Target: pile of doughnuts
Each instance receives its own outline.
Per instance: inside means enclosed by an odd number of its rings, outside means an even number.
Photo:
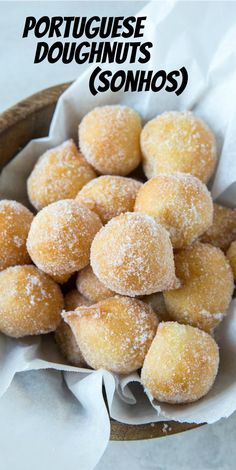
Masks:
[[[147,393],[161,402],[174,403],[188,403],[200,399],[210,390],[216,377],[219,364],[219,349],[214,338],[214,331],[226,315],[233,293],[236,274],[236,210],[213,203],[211,195],[206,185],[213,174],[217,163],[216,141],[213,133],[202,120],[189,112],[165,112],[142,126],[139,114],[126,106],[101,106],[90,111],[79,124],[79,146],[69,140],[43,154],[39,159],[28,178],[27,187],[31,211],[17,201],[0,200],[0,332],[15,338],[55,332],[55,339],[65,359],[72,365],[96,369],[103,368],[119,375],[141,370],[141,381]]]

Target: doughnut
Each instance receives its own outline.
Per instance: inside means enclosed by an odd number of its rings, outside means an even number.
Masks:
[[[29,177],[27,181],[27,188],[29,200],[34,207],[38,210],[52,203],[62,199],[74,199],[78,192],[87,182],[96,177],[95,172],[83,157],[72,140],[67,141],[56,147],[45,152],[39,159]]]
[[[92,243],[91,248],[90,262],[94,273],[103,284],[108,288],[122,295],[135,296],[145,295],[175,287],[177,282],[175,275],[173,252],[168,232],[151,217],[145,214],[139,213],[125,213],[114,218],[107,223],[96,235]]]
[[[58,346],[63,356],[68,360],[69,364],[79,367],[85,367],[86,363],[83,357],[74,335],[69,325],[62,320],[57,329],[55,333],[55,339]]]
[[[80,347],[82,354],[89,366],[95,369],[103,368],[112,372],[120,374],[127,374],[136,370],[142,366],[145,356],[155,335],[158,322],[156,314],[152,311],[151,307],[139,300],[133,299],[127,297],[113,296],[89,307],[80,307],[74,312],[66,312],[63,314],[64,320],[68,323],[72,330]]]
[[[102,227],[99,217],[89,209],[80,207],[75,200],[68,199],[55,202],[42,209],[35,217],[30,229],[27,241],[27,249],[32,259],[36,266],[49,275],[56,281],[62,283],[66,282],[72,274],[86,266],[89,262],[89,255],[91,243],[96,233]]]
[[[31,262],[31,261],[26,248],[26,242],[31,223],[33,219],[33,214],[28,209],[18,202],[11,200],[1,200],[0,203],[0,270],[4,270],[8,267],[16,265],[27,264]]]
[[[134,205],[137,194],[142,185],[143,184],[131,178],[111,175],[103,175],[89,182],[81,189],[76,198],[79,204],[90,209],[98,214],[103,224],[105,224],[114,217],[126,212],[132,212],[134,208]]]
[[[141,300],[149,305],[150,305],[153,310],[157,315],[160,321],[167,321],[171,320],[171,319],[168,312],[166,307],[164,298],[163,293],[159,292],[150,295],[141,297],[140,301]]]
[[[141,374],[141,380],[147,392],[158,401],[173,404],[190,403],[199,399],[208,393],[214,382],[218,371],[219,361],[219,349],[214,339],[207,333],[197,328],[187,325],[178,324],[177,322],[164,322],[159,324],[156,335],[145,358]]]
[[[90,301],[94,303],[98,302],[107,298],[114,296],[115,293],[111,290],[105,287],[99,280],[95,275],[92,270],[91,266],[88,265],[78,273],[76,284],[78,291],[86,298]]]
[[[229,261],[233,272],[234,278],[235,280],[236,278],[236,241],[235,241],[231,243],[230,247],[227,252],[227,257]]]
[[[189,173],[197,177],[206,184],[214,172],[217,160],[216,141],[212,132],[204,122],[190,112],[165,112],[147,123],[144,127],[141,134],[141,147],[143,158],[143,165],[144,171],[148,179],[152,178],[160,173],[179,172]]]
[[[124,176],[130,173],[138,166],[141,161],[140,141],[141,125],[141,121],[139,115],[133,110],[125,106],[115,105],[110,106],[104,106],[95,108],[84,116],[79,126],[79,145],[82,152],[86,159],[100,174],[117,175]]]
[[[211,226],[213,219],[213,204],[211,196],[205,185],[198,179],[190,174],[182,173],[173,173],[171,174],[161,174],[146,182],[140,189],[137,196],[135,204],[135,211],[142,212],[152,216],[169,231],[173,247],[176,248],[181,248],[189,245],[202,234]]]
[[[220,248],[225,252],[229,247],[231,243],[236,239],[236,209],[231,209],[215,203],[214,204],[213,224],[208,229],[201,237],[201,241],[205,243],[209,243]]]
[[[17,338],[29,335],[35,335],[47,333],[55,330],[59,324],[61,319],[60,315],[63,307],[63,297],[59,287],[52,279],[32,265],[24,265],[18,266],[10,267],[0,272],[0,331],[9,336]]]
[[[182,323],[192,325],[211,333],[214,329],[223,320],[232,297],[234,285],[232,272],[228,261],[221,250],[208,244],[198,242],[193,245],[176,253],[175,260],[176,273],[182,284],[180,288],[164,293],[166,306],[171,318]]]
[[[82,295],[80,294],[76,288],[72,289],[64,296],[64,307],[66,311],[74,311],[77,307],[81,306],[86,305],[86,306],[91,305],[91,302]]]

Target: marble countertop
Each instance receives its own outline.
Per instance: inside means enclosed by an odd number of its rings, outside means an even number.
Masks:
[[[29,95],[43,88],[75,79],[87,66],[78,66],[73,64],[65,66],[58,64],[52,66],[45,63],[38,65],[33,64],[34,41],[21,39],[25,17],[29,15],[39,16],[46,15],[72,15],[79,14],[84,16],[92,14],[107,15],[134,13],[147,2],[72,2],[68,1],[54,2],[0,2],[0,112]],[[228,470],[236,468],[236,413],[226,420],[222,420],[216,424],[203,426],[197,429],[181,434],[154,440],[130,442],[111,442],[97,467],[97,470],[109,470],[115,466],[116,470],[125,470],[129,469],[144,470]],[[5,470],[16,470],[8,466]],[[2,438],[0,448],[3,444]]]

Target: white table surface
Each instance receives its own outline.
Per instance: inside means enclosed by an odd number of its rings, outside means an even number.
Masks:
[[[38,17],[45,15],[88,15],[95,14],[104,15],[134,14],[146,2],[53,2],[0,2],[0,112],[22,99],[39,90],[55,84],[61,83],[75,79],[87,66],[72,64],[64,66],[59,64],[51,65],[44,63],[37,65],[33,64],[34,47],[35,41],[21,39],[25,16],[32,15]],[[236,468],[236,414],[213,425],[208,425],[182,434],[148,441],[126,442],[111,442],[97,467],[97,470],[109,470],[114,467],[118,470],[134,469],[139,470],[230,470]],[[25,466],[8,464],[1,466],[5,470],[21,470]],[[4,427],[1,426],[2,434],[0,432],[0,448],[5,447],[4,438]],[[69,461],[67,470],[70,470]]]

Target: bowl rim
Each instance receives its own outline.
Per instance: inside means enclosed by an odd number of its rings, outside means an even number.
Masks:
[[[40,113],[47,108],[50,112],[52,117],[56,104],[60,96],[73,82],[67,82],[61,84],[49,87],[33,94],[18,102],[14,105],[0,113],[0,142],[6,132],[7,133],[15,128],[13,127],[24,125],[24,122],[36,113]],[[152,422],[147,424],[133,425],[122,423],[110,418],[111,424],[111,431],[110,440],[121,441],[140,440],[157,438],[184,432],[198,427],[204,425],[204,423],[200,424],[192,423],[182,423],[171,421]],[[17,146],[15,146],[15,150],[11,156],[7,159],[8,163],[15,156],[19,149],[26,145],[29,140],[23,141]],[[51,119],[46,123],[48,129]],[[42,135],[34,135],[34,138],[41,136]]]

